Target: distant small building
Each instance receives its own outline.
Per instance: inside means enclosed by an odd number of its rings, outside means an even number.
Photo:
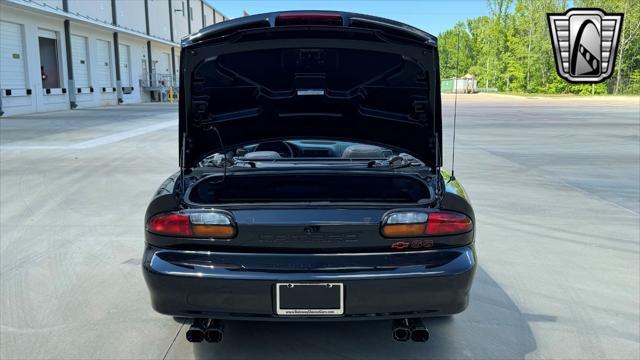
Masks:
[[[470,74],[466,74],[466,75],[460,78],[443,79],[441,82],[441,92],[446,93],[455,93],[456,91],[459,93],[477,93],[477,81],[474,76]]]

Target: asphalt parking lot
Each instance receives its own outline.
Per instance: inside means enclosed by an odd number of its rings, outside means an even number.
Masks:
[[[469,192],[476,211],[479,266],[468,310],[454,317],[426,320],[432,336],[428,343],[395,343],[391,338],[389,322],[325,323],[291,323],[228,322],[223,344],[190,344],[184,339],[185,325],[152,311],[140,269],[143,240],[143,215],[150,196],[165,177],[177,170],[177,107],[170,105],[145,104],[0,118],[0,322],[0,359],[35,358],[80,359],[173,359],[196,358],[227,359],[538,359],[605,359],[640,359],[640,98],[528,98],[492,95],[465,95],[458,98],[456,174]],[[450,163],[450,143],[453,96],[444,96],[446,162]]]

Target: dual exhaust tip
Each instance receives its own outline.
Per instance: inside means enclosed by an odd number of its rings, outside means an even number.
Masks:
[[[194,343],[199,343],[205,340],[212,343],[218,343],[222,341],[224,328],[222,321],[211,319],[194,319],[193,323],[187,331],[186,336],[187,341]]]
[[[392,324],[392,331],[393,339],[397,341],[404,342],[411,340],[415,342],[424,342],[428,341],[429,337],[429,332],[421,319],[417,318],[410,319],[402,319],[394,320]]]
[[[209,319],[199,319],[194,319],[193,323],[187,331],[186,336],[187,341],[194,343],[199,343],[205,341],[212,343],[220,343],[223,339],[224,325],[221,320]],[[406,342],[410,340],[417,342],[426,342],[429,338],[429,332],[421,319],[417,318],[401,319],[392,321],[392,331],[393,339],[400,342]]]

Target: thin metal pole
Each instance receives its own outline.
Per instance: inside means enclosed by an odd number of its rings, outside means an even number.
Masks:
[[[456,66],[456,70],[454,80],[454,87],[455,91],[454,102],[454,109],[453,128],[452,151],[452,161],[451,174],[450,181],[456,181],[455,174],[455,151],[456,133],[457,111],[457,98],[458,92],[457,79],[459,68],[459,59],[460,41],[459,43],[460,37],[460,31],[458,28],[457,39],[457,45]]]

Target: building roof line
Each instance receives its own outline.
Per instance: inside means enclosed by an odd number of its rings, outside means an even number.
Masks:
[[[217,13],[220,14],[223,18],[223,20],[228,19],[229,19],[228,17],[221,12],[215,7],[212,5],[206,0],[201,0],[204,4],[213,10],[214,10],[214,17],[216,12]]]
[[[180,46],[180,44],[171,40],[145,34],[136,30],[116,25],[97,19],[75,13],[67,12],[60,8],[50,6],[45,4],[36,3],[30,0],[3,0],[3,4],[23,9],[29,10],[48,15],[56,15],[62,18],[71,20],[83,24],[96,25],[105,29],[119,32],[127,35],[131,35],[165,44],[171,46]]]

